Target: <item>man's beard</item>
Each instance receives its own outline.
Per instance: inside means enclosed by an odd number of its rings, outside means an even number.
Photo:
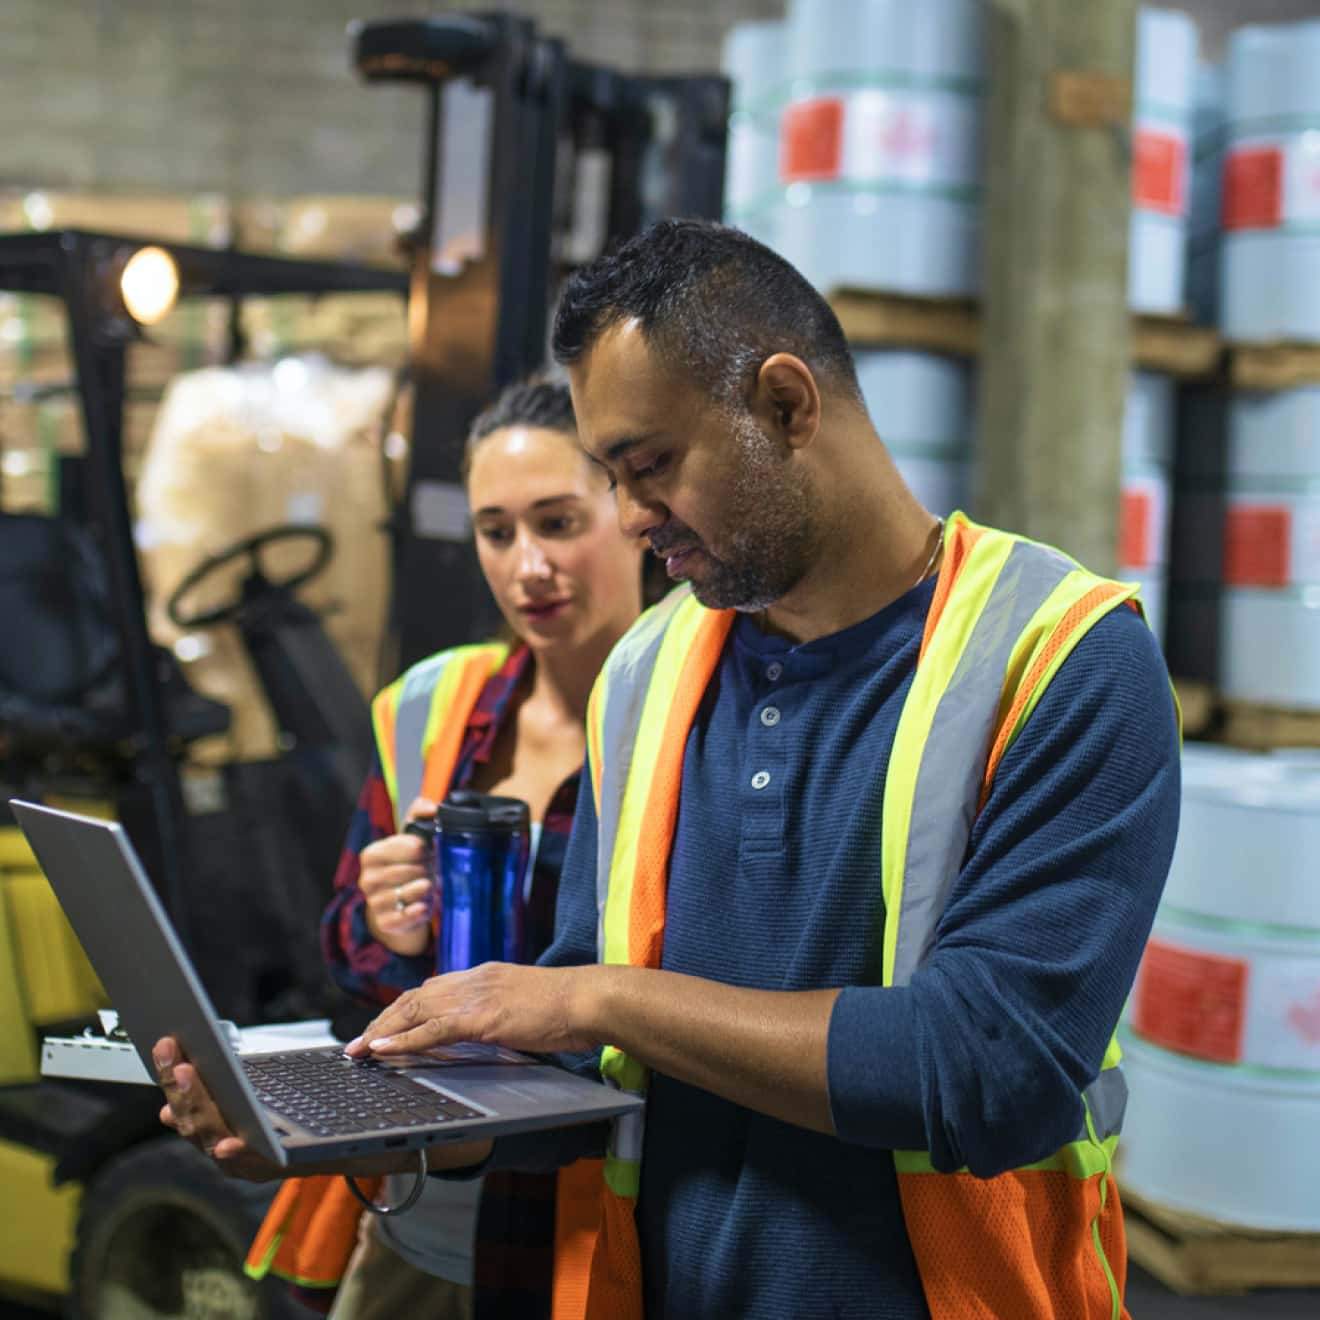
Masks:
[[[735,421],[731,438],[736,450],[737,460],[720,520],[730,530],[720,539],[727,548],[721,557],[714,555],[691,529],[673,519],[664,529],[658,548],[695,546],[704,560],[702,576],[690,582],[697,600],[708,608],[754,613],[768,608],[799,583],[815,557],[819,541],[815,494],[807,482],[787,465],[774,442],[749,414],[744,414]]]

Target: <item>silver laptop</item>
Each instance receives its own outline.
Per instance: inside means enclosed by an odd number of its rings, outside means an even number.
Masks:
[[[461,1045],[393,1061],[352,1061],[337,1047],[237,1056],[121,825],[12,799],[12,810],[151,1077],[157,1075],[150,1049],[160,1037],[173,1036],[196,1067],[232,1130],[267,1158],[285,1166],[389,1150],[399,1150],[597,1121],[639,1109],[641,1101],[520,1053],[489,1046]]]

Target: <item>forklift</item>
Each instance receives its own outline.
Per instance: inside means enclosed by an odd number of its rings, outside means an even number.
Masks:
[[[427,128],[421,214],[404,273],[71,231],[0,237],[0,289],[58,297],[66,310],[87,453],[62,465],[58,516],[0,515],[0,603],[13,623],[0,651],[0,797],[29,796],[123,822],[218,1010],[240,1026],[324,1015],[346,1036],[361,1018],[327,990],[315,938],[337,853],[372,748],[368,709],[313,613],[296,596],[334,550],[322,528],[274,527],[198,564],[173,594],[170,616],[192,628],[236,622],[281,730],[281,763],[226,768],[220,800],[200,807],[187,792],[189,747],[226,726],[229,711],[190,690],[172,655],[149,638],[121,455],[126,346],[145,331],[126,298],[129,264],[145,250],[174,270],[179,298],[222,295],[234,302],[232,348],[240,354],[238,300],[255,295],[398,291],[407,301],[413,430],[408,473],[389,522],[393,580],[382,680],[435,650],[489,634],[497,622],[472,549],[459,467],[468,423],[501,387],[545,362],[550,306],[566,273],[667,214],[718,218],[722,200],[729,86],[720,76],[646,77],[579,61],[522,15],[498,12],[355,23],[348,29],[353,64],[364,81],[419,83]],[[9,1228],[0,1245],[0,1296],[86,1320],[138,1317],[281,1317],[307,1314],[274,1278],[255,1285],[241,1264],[273,1191],[227,1180],[184,1142],[160,1129],[156,1089],[40,1076],[42,1039],[96,1030],[104,995],[13,821],[0,819],[0,1212]],[[196,585],[238,561],[246,571],[234,599],[199,613],[186,608]],[[275,579],[262,560],[271,545],[302,537],[309,558],[291,578]]]

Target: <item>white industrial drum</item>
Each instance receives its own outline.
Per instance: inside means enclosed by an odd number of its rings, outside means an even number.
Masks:
[[[1119,1184],[1159,1204],[1236,1225],[1269,1230],[1311,1232],[1320,1229],[1320,1142],[1315,1138],[1320,1121],[1320,1079],[1293,1078],[1282,1074],[1235,1071],[1156,1049],[1122,1028],[1123,1066],[1130,1090],[1120,1146]]]
[[[1242,27],[1231,36],[1227,52],[1226,147],[1223,187],[1220,326],[1227,337],[1236,341],[1320,340],[1320,131],[1320,22]]]
[[[773,247],[776,243],[775,218],[778,212],[779,190],[778,170],[779,134],[786,80],[784,60],[785,25],[781,20],[737,23],[727,32],[720,66],[732,84],[726,167],[724,220]]]
[[[1171,871],[1130,1004],[1123,1044],[1131,1097],[1124,1128],[1124,1182],[1162,1203],[1250,1226],[1308,1231],[1320,1229],[1320,1145],[1314,1135],[1320,1122],[1320,885],[1316,884],[1315,859],[1320,853],[1320,755],[1282,751],[1265,756],[1208,745],[1188,744],[1184,750],[1182,819]]]
[[[928,353],[883,350],[858,352],[855,356],[859,381],[870,416],[906,483],[926,508],[943,517],[957,509],[966,510],[970,499],[974,414],[972,370],[964,361]]]
[[[1131,373],[1125,403],[1123,434],[1121,512],[1119,543],[1119,578],[1139,583],[1148,620],[1157,637],[1163,637],[1169,534],[1169,515],[1173,454],[1174,392],[1171,378],[1148,372]]]
[[[1238,394],[1230,407],[1221,646],[1223,690],[1227,696],[1241,701],[1304,709],[1320,709],[1320,387],[1307,387],[1275,394]]]
[[[983,3],[974,0],[791,0],[788,12],[789,99],[782,123],[780,165],[783,199],[778,232],[782,251],[821,291],[850,287],[930,295],[969,295],[979,288],[983,116],[986,87]]]
[[[1189,164],[1198,36],[1194,22],[1184,13],[1171,10],[1140,8],[1137,21],[1132,196],[1128,289],[1129,306],[1140,312],[1173,314],[1182,310],[1184,303],[1189,203]]]

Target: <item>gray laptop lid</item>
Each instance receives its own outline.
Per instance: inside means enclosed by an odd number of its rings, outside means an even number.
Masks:
[[[175,1036],[190,1060],[194,1062],[227,1122],[251,1147],[275,1162],[286,1165],[288,1158],[224,1036],[218,1018],[121,825],[11,799],[13,812],[150,1075],[157,1075],[150,1051],[157,1038]]]

